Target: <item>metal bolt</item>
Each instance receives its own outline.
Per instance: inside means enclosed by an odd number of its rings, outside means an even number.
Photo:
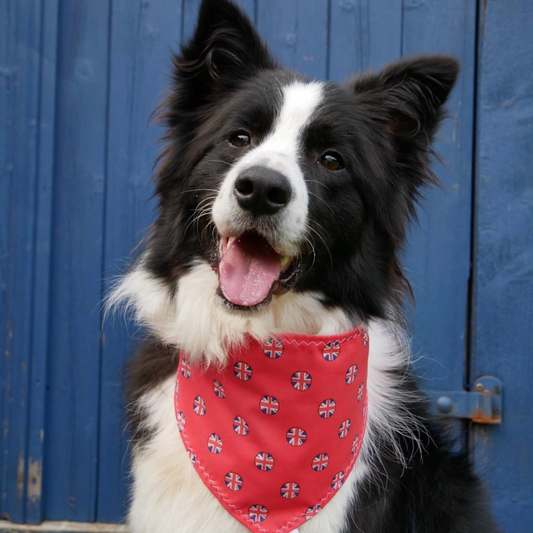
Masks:
[[[497,385],[495,386],[494,386],[493,390],[495,394],[500,394],[501,392],[501,390],[499,386]]]
[[[476,388],[477,391],[482,392],[484,389],[484,387],[482,383],[477,383]]]
[[[452,400],[449,397],[443,396],[439,398],[438,399],[436,403],[438,411],[444,414],[450,413],[453,409],[454,405]]]
[[[500,411],[501,410],[497,407],[493,407],[492,410],[493,414],[495,415],[499,415]]]

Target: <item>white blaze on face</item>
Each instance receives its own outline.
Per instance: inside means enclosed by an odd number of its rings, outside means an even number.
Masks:
[[[323,94],[323,83],[314,82],[310,83],[295,82],[282,88],[282,105],[271,132],[260,145],[250,151],[230,170],[225,178],[213,207],[213,219],[220,233],[225,236],[237,236],[241,231],[237,221],[242,218],[242,211],[237,202],[233,192],[236,178],[246,169],[256,166],[262,166],[279,172],[287,178],[292,188],[292,196],[288,206],[275,216],[277,228],[276,233],[276,245],[282,249],[285,255],[295,255],[298,251],[298,246],[306,231],[308,208],[308,194],[304,176],[299,164],[301,149],[300,143],[303,131],[321,102]]]
[[[275,282],[281,277],[283,257],[297,255],[306,230],[308,211],[308,192],[303,173],[300,167],[302,133],[322,99],[322,84],[297,82],[282,88],[282,104],[271,132],[260,145],[248,152],[227,174],[213,207],[213,219],[222,237],[240,237],[236,240],[222,241],[229,246],[223,246],[219,267],[220,288],[226,299],[236,305],[243,307],[255,306],[267,299]],[[261,167],[272,170],[286,177],[291,188],[291,199],[285,208],[272,215],[261,216],[254,219],[250,213],[240,207],[234,193],[235,181],[240,176],[246,176],[246,170],[252,167]],[[243,233],[253,228],[257,231],[252,234]],[[285,265],[291,260],[287,258]]]

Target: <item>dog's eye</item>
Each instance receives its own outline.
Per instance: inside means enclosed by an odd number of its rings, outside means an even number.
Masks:
[[[229,141],[233,146],[241,148],[249,145],[251,141],[250,136],[247,132],[243,130],[239,130],[231,135]]]
[[[321,156],[318,161],[327,169],[331,171],[336,171],[341,170],[344,166],[343,161],[341,157],[338,153],[332,152],[327,152]]]

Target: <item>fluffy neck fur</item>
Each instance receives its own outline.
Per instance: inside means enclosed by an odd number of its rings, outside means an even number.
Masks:
[[[408,376],[409,360],[409,345],[403,329],[393,321],[375,320],[362,324],[341,309],[328,309],[321,302],[320,293],[289,293],[275,299],[267,309],[247,315],[227,310],[215,295],[217,276],[205,262],[198,261],[180,278],[176,291],[170,291],[167,285],[145,270],[142,259],[133,270],[121,280],[108,299],[108,308],[121,306],[132,311],[138,323],[148,328],[162,342],[179,348],[198,361],[203,357],[210,364],[225,364],[229,347],[239,344],[247,333],[260,340],[285,332],[316,335],[340,333],[365,324],[369,332],[370,344],[368,381],[369,417],[368,431],[362,450],[362,460],[378,464],[385,448],[402,464],[407,460],[399,447],[399,437],[408,437],[418,444],[420,440],[420,424],[410,407],[420,400],[417,393],[405,386],[404,379]]]

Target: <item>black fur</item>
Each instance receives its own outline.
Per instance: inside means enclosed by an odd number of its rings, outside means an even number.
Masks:
[[[459,68],[456,60],[447,56],[422,56],[396,61],[380,72],[356,77],[344,86],[327,84],[325,100],[304,135],[302,164],[310,192],[309,219],[315,223],[309,237],[315,244],[316,258],[309,247],[302,245],[301,258],[306,271],[292,290],[299,291],[317,290],[324,294],[325,304],[339,306],[359,319],[392,318],[401,315],[402,300],[410,290],[399,261],[408,222],[415,217],[415,205],[423,188],[437,182],[429,167],[432,157],[431,142],[443,115],[442,108],[454,84]],[[153,275],[167,282],[170,290],[197,257],[211,262],[218,242],[205,217],[191,225],[198,207],[210,194],[199,189],[218,189],[230,165],[247,151],[237,151],[227,142],[230,135],[241,127],[250,131],[256,145],[267,135],[275,119],[278,103],[275,89],[303,77],[279,66],[272,58],[248,18],[229,0],[203,0],[198,26],[192,40],[174,60],[174,77],[170,96],[162,107],[161,116],[168,130],[156,180],[160,213],[147,246],[147,268]],[[418,434],[424,445],[423,453],[414,440],[397,434],[396,438],[409,465],[404,469],[384,442],[380,466],[365,483],[350,514],[349,533],[493,533],[498,531],[488,510],[484,491],[466,457],[452,454],[432,421]],[[133,431],[136,442],[150,437],[142,432],[142,413],[134,408],[140,395],[176,371],[177,352],[149,338],[130,367]],[[344,156],[345,168],[333,175],[315,162],[321,153],[333,148]],[[413,403],[411,410],[427,421],[426,405]],[[407,389],[415,386],[407,374],[398,377]]]

